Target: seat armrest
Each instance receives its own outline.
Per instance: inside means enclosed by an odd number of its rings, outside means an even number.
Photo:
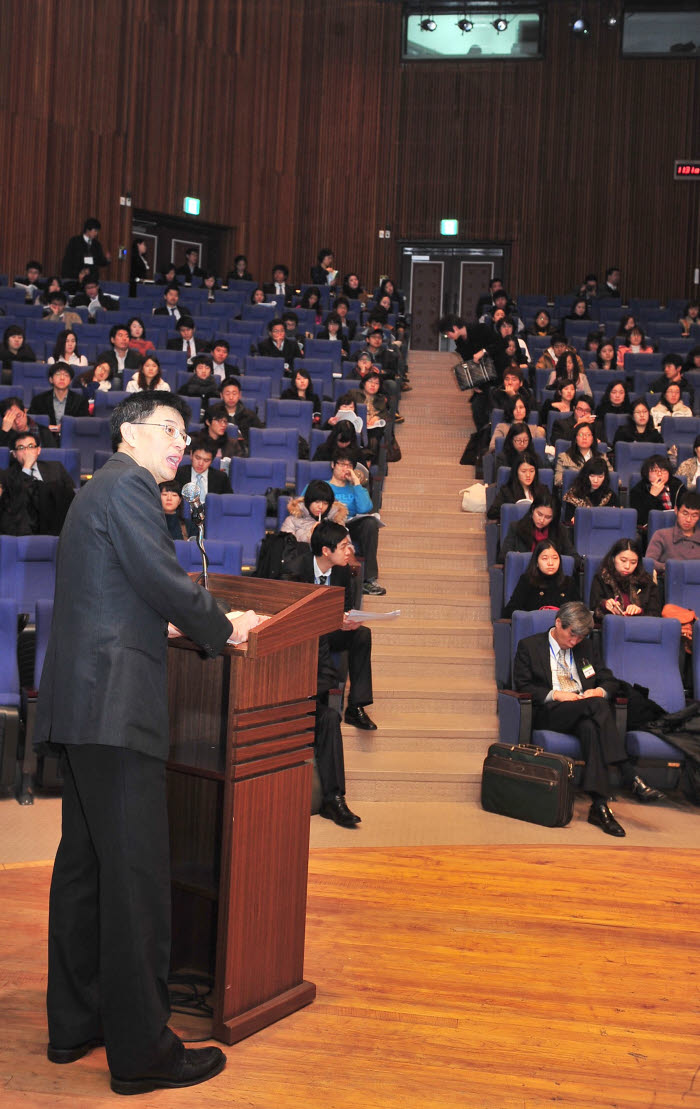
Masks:
[[[502,742],[511,743],[529,743],[531,739],[532,727],[532,699],[530,695],[512,690],[499,690],[498,698],[499,736]]]

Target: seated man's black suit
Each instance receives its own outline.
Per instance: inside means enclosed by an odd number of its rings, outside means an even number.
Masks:
[[[608,767],[613,764],[626,762],[628,758],[623,739],[617,732],[612,701],[618,690],[618,683],[611,671],[603,666],[598,649],[593,640],[586,638],[573,648],[573,659],[583,690],[599,687],[605,690],[608,700],[600,697],[570,701],[545,701],[553,688],[549,632],[543,632],[520,640],[516,654],[513,669],[514,689],[531,695],[533,702],[533,726],[539,729],[550,729],[576,735],[582,745],[585,764],[581,789],[605,797],[609,791]],[[584,667],[593,671],[584,673]]]
[[[34,396],[29,407],[29,413],[35,415],[48,415],[51,426],[57,424],[54,406],[54,392],[52,388]],[[65,415],[73,417],[89,417],[89,407],[87,398],[77,391],[69,390],[66,397]]]

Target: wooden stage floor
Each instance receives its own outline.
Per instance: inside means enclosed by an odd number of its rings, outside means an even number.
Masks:
[[[579,1109],[689,1109],[700,1104],[700,1008],[699,1003],[700,852],[601,847],[470,847],[315,850],[310,861],[306,977],[316,982],[319,996],[313,1005],[227,1050],[228,1066],[221,1076],[195,1089],[141,1095],[138,1106],[229,1106],[250,1109],[534,1109],[554,1104]],[[103,1049],[68,1067],[47,1063],[44,1007],[46,919],[50,866],[40,865],[0,868],[0,977],[1,981],[0,1104],[3,1108],[89,1109],[113,1104]],[[191,1020],[192,1035],[206,1036],[206,1022]],[[174,1018],[174,1026],[184,1031],[183,1018]]]

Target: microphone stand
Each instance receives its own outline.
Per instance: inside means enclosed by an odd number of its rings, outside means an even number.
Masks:
[[[204,542],[204,506],[200,504],[197,505],[191,504],[191,517],[197,528],[196,542],[200,552],[202,561],[202,573],[201,578],[204,588],[208,590],[208,557],[206,553]]]

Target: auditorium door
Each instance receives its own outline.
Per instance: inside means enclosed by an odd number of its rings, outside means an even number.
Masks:
[[[447,244],[443,241],[429,242],[401,242],[400,286],[407,296],[407,307],[412,317],[410,344],[412,350],[432,350],[447,349],[447,344],[438,333],[437,323],[441,315],[453,312],[469,320],[473,319],[478,298],[488,289],[488,282],[493,276],[501,277],[507,288],[507,267],[510,244]]]

